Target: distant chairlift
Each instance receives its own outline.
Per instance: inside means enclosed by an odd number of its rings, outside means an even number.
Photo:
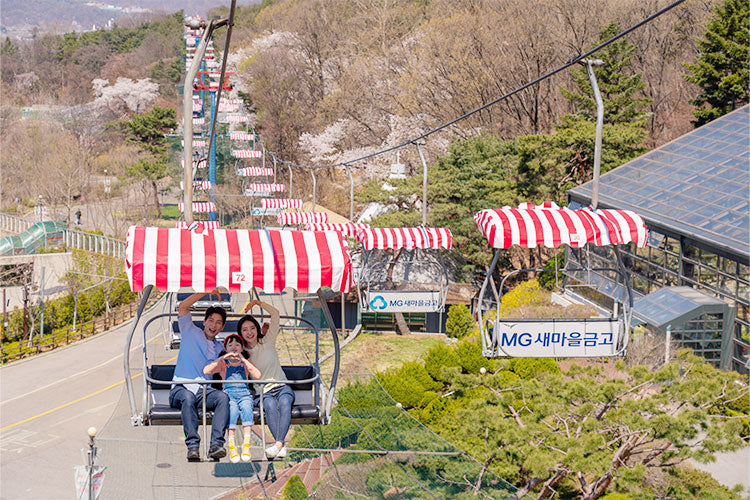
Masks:
[[[143,395],[141,407],[136,404],[131,376],[129,355],[133,338],[151,291],[156,288],[164,292],[175,292],[187,288],[197,292],[208,292],[220,286],[232,293],[247,293],[253,290],[268,293],[280,293],[290,287],[301,293],[318,293],[321,306],[332,335],[334,350],[334,366],[328,386],[324,392],[318,361],[318,330],[303,318],[281,316],[307,326],[315,333],[315,358],[310,365],[282,367],[289,380],[252,380],[253,383],[289,383],[297,398],[292,409],[292,424],[327,424],[330,420],[340,362],[340,351],[337,333],[321,289],[325,287],[341,292],[348,292],[352,282],[351,263],[346,242],[341,234],[334,231],[318,232],[279,230],[193,230],[133,226],[128,231],[126,253],[126,271],[132,291],[143,293],[124,348],[124,371],[133,425],[180,424],[180,410],[169,407],[168,396],[175,365],[149,364],[147,349],[147,330],[151,324],[156,328],[165,317],[171,320],[177,316],[174,310],[155,316],[143,325]],[[212,416],[204,407],[202,413],[204,440],[206,445],[206,426]],[[265,420],[262,403],[255,411],[256,422],[263,426]],[[216,380],[201,382],[205,387]],[[234,314],[231,320],[236,321],[240,315]],[[223,296],[220,305],[227,306]]]
[[[632,211],[583,208],[576,210],[561,208],[549,201],[539,206],[526,202],[515,208],[507,207],[483,210],[475,214],[475,222],[480,231],[497,250],[480,291],[476,315],[479,322],[484,357],[592,357],[624,355],[627,348],[633,300],[627,272],[620,259],[617,245],[633,242],[639,247],[645,247],[648,240],[647,228],[641,217]],[[527,319],[498,319],[505,280],[519,272],[555,272],[549,269],[517,269],[504,276],[498,290],[492,277],[502,251],[516,245],[525,248],[533,248],[541,245],[553,249],[565,244],[575,249],[584,248],[587,244],[599,246],[613,245],[617,256],[618,268],[576,269],[566,271],[606,272],[616,276],[626,293],[621,305],[616,302],[610,318],[554,319],[531,320]],[[496,300],[487,295],[491,291]],[[495,305],[494,314],[490,311]]]
[[[361,228],[357,233],[357,239],[362,245],[364,252],[357,284],[361,311],[366,311],[390,313],[395,312],[438,312],[444,309],[448,285],[448,275],[440,248],[448,250],[452,248],[452,232],[446,228],[415,227],[417,228]],[[425,281],[424,276],[434,277],[434,281]],[[399,254],[406,252],[405,258]]]

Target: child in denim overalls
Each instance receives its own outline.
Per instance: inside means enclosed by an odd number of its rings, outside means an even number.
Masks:
[[[250,461],[250,430],[253,423],[253,399],[248,384],[236,383],[228,383],[224,385],[224,391],[229,395],[229,419],[228,436],[230,460],[233,463],[238,463],[240,458],[235,441],[235,432],[238,416],[241,416],[243,429],[243,443],[241,457],[243,461]],[[204,374],[209,375],[218,372],[223,380],[230,380],[259,379],[261,375],[260,371],[248,360],[241,355],[245,345],[244,339],[239,334],[229,334],[224,340],[224,347],[226,354],[220,355],[218,359],[208,364],[204,369]]]

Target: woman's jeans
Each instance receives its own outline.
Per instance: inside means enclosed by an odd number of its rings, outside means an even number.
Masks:
[[[249,426],[253,425],[253,399],[251,395],[242,395],[239,399],[235,396],[230,394],[229,403],[229,424],[228,428],[234,430],[236,427],[238,416],[241,416],[242,426]]]
[[[295,399],[293,390],[286,383],[271,389],[264,393],[262,398],[266,422],[273,436],[277,442],[284,442],[290,426],[291,416],[291,409]],[[256,396],[256,400],[260,401],[260,396]]]

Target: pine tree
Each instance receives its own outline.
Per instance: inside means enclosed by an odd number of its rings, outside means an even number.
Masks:
[[[632,74],[628,71],[636,47],[624,37],[597,52],[591,57],[601,59],[605,65],[593,67],[604,105],[604,124],[635,124],[642,126],[648,120],[648,113],[642,111],[649,103],[651,99],[638,95],[645,86],[639,73]],[[581,66],[572,71],[572,77],[578,90],[572,91],[561,89],[564,96],[579,109],[578,115],[592,121],[596,121],[596,104],[586,67]],[[620,25],[613,22],[605,26],[600,33],[599,43],[606,41],[621,31]]]
[[[750,65],[748,57],[748,45],[750,41],[750,2],[746,0],[726,0],[722,6],[717,7],[715,15],[709,23],[704,39],[698,41],[699,53],[697,63],[685,65],[691,74],[685,76],[686,80],[700,87],[702,91],[691,103],[698,108],[692,111],[696,119],[693,123],[698,127],[743,105],[748,102],[748,86],[750,82]]]

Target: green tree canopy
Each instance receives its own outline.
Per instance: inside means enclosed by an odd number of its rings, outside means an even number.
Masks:
[[[127,167],[128,174],[148,181],[153,189],[154,201],[158,216],[161,217],[161,208],[158,197],[157,181],[166,175],[167,169],[166,140],[164,134],[177,126],[174,109],[155,106],[151,111],[133,115],[130,120],[121,122],[127,141],[136,144],[145,152],[149,153],[149,157],[138,159]]]
[[[716,8],[714,16],[709,23],[704,39],[698,41],[699,52],[696,64],[685,64],[690,73],[684,78],[701,88],[700,94],[690,102],[698,108],[692,111],[696,119],[693,124],[698,127],[743,105],[748,102],[748,87],[750,83],[750,64],[748,49],[750,41],[750,2],[746,0],[726,0],[722,5]]]

